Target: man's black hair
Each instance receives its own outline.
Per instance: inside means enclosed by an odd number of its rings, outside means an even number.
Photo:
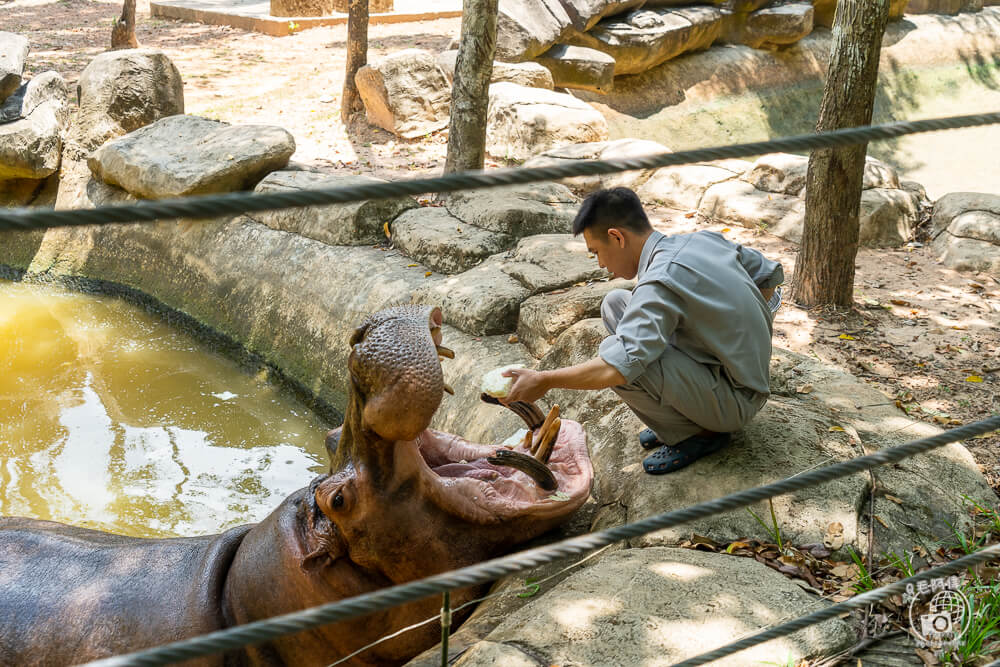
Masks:
[[[572,231],[574,236],[581,234],[586,229],[591,229],[597,232],[604,232],[613,227],[626,229],[635,233],[642,233],[652,229],[641,202],[635,192],[625,187],[598,190],[587,197],[582,204],[573,222]]]

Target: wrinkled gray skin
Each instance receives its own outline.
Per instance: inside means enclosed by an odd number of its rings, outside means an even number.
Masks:
[[[495,449],[427,428],[442,396],[440,309],[402,306],[370,316],[352,337],[350,398],[344,426],[327,437],[332,469],[289,497],[260,524],[232,529],[220,535],[171,539],[137,539],[25,518],[0,518],[0,665],[67,665],[121,654],[333,601],[477,562],[505,551],[563,521],[585,501],[593,477],[583,432],[575,422],[565,422],[548,464],[568,500],[554,502],[521,472],[497,468],[484,461]],[[441,598],[433,597],[371,615],[280,638],[267,643],[184,663],[190,665],[326,665],[382,636],[438,613]],[[440,626],[431,623],[361,654],[350,665],[398,665],[437,642]],[[475,590],[454,591],[454,606],[472,598]]]

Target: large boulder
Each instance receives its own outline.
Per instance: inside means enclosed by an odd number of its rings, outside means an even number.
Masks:
[[[697,210],[706,191],[715,184],[738,178],[746,167],[735,166],[740,161],[728,161],[722,164],[695,164],[664,167],[656,170],[640,188],[637,193],[642,200],[683,211]],[[741,164],[749,168],[749,161]]]
[[[390,224],[393,244],[408,256],[434,270],[448,274],[461,273],[471,268],[488,257],[512,247],[514,238],[504,233],[486,230],[465,222],[449,213],[445,207],[423,207],[406,211]]]
[[[83,70],[77,89],[80,108],[72,120],[63,148],[56,207],[61,209],[91,207],[94,203],[88,191],[99,190],[87,164],[89,155],[105,142],[146,126],[162,118],[184,113],[183,85],[179,71],[165,53],[156,49],[129,49],[106,52],[99,55]]]
[[[672,664],[727,643],[732,638],[751,634],[780,620],[816,611],[819,600],[785,577],[753,559],[692,550],[660,547],[622,550],[602,555],[597,563],[573,574],[545,593],[510,613],[500,624],[453,663],[457,667],[568,665],[583,667]],[[856,643],[852,626],[840,619],[830,619],[786,637],[770,641],[714,663],[719,665],[790,664],[808,656],[831,655]]]
[[[151,125],[109,142],[93,153],[87,162],[93,174],[106,183],[117,186],[139,197],[153,199],[232,191],[253,187],[266,175],[285,166],[295,149],[294,139],[288,132],[278,126],[256,125],[233,126],[226,123],[194,116],[178,115],[161,119]]]
[[[587,32],[597,24],[602,18],[619,14],[640,7],[645,4],[645,0],[560,0],[574,29],[579,32]]]
[[[275,229],[294,233],[332,245],[370,245],[385,239],[384,226],[406,210],[417,207],[417,202],[408,196],[395,199],[385,199],[255,212],[248,214],[249,218]],[[256,193],[270,193],[352,186],[384,182],[378,179],[360,176],[340,176],[304,171],[277,171],[267,175],[255,188]]]
[[[629,289],[634,285],[631,281],[617,279],[608,281],[599,281],[584,285],[570,287],[569,289],[532,296],[521,305],[517,330],[518,339],[536,357],[544,356],[562,333],[571,326],[584,319],[600,317],[601,304],[607,293],[616,288]]]
[[[535,234],[566,233],[570,231],[580,200],[563,185],[543,182],[538,183],[468,191],[461,191],[450,194],[445,201],[448,212],[463,222],[484,229],[502,234],[514,240]]]
[[[558,44],[536,58],[536,62],[548,69],[555,85],[559,87],[592,91],[603,94],[610,92],[613,88],[615,71],[615,59],[602,51],[583,47]]]
[[[367,121],[403,138],[413,139],[448,126],[451,100],[451,87],[447,77],[431,52],[419,49],[408,49],[391,54],[380,60],[362,67],[356,74],[355,80],[366,111]]]
[[[542,88],[552,90],[554,86],[553,77],[550,71],[537,62],[510,63],[495,61],[491,71],[491,83],[508,82],[528,87]],[[437,62],[448,78],[449,82],[453,82],[458,50],[454,49],[443,52],[437,56]]]
[[[544,151],[525,162],[524,167],[539,167],[571,164],[584,160],[613,160],[646,157],[650,155],[670,152],[669,148],[653,141],[639,139],[626,138],[618,140],[565,145]],[[572,177],[561,181],[579,192],[588,193],[602,188],[623,187],[638,189],[655,171],[651,169],[645,169],[599,175]]]
[[[505,256],[503,266],[505,272],[516,279],[534,294],[550,291],[593,280],[606,279],[607,274],[589,252],[583,239],[566,234],[543,234],[528,237],[521,240],[514,251]]]
[[[933,239],[932,247],[946,266],[960,271],[984,271],[1000,278],[1000,195],[975,193],[949,193],[935,201],[931,223]]]
[[[15,179],[40,180],[52,175],[59,169],[62,145],[62,135],[69,119],[69,112],[66,85],[61,76],[54,72],[45,72],[19,87],[0,108],[0,114],[11,121],[0,123],[0,181]]]
[[[183,85],[179,71],[165,53],[157,49],[144,48],[105,52],[97,56],[82,72],[78,86],[80,108],[73,121],[70,138],[85,151],[94,150],[106,141],[134,131],[165,117],[184,113]]]
[[[643,72],[683,53],[707,48],[719,37],[722,26],[722,15],[719,9],[707,6],[657,9],[640,9],[604,20],[588,33],[575,33],[567,39],[568,43],[605,52],[615,59],[615,76]]]
[[[761,228],[777,236],[797,243],[801,242],[805,208],[805,191],[808,157],[779,153],[763,156],[750,166],[739,180],[731,179],[722,180],[708,186],[698,204],[699,215],[705,218],[752,228]],[[902,188],[895,170],[881,161],[868,157],[863,174],[863,189],[859,214],[859,243],[867,247],[892,247],[901,245],[910,239],[921,212],[921,198],[919,193]]]
[[[29,41],[24,37],[14,33],[0,31],[0,103],[4,102],[8,96],[18,89],[21,84],[22,77],[29,48]]]
[[[759,10],[750,13],[738,32],[738,38],[735,40],[755,48],[768,48],[788,45],[799,41],[812,32],[814,10],[812,4],[800,3],[793,3]]]
[[[496,57],[500,60],[510,62],[518,62],[531,59],[544,52],[572,29],[572,24],[563,4],[557,0],[503,0],[499,5],[497,25]]]
[[[562,144],[601,141],[608,139],[608,125],[602,114],[586,103],[568,94],[534,88],[529,88],[510,83],[501,83],[490,86],[486,148],[490,154],[499,158],[522,161],[534,154]]]
[[[479,336],[507,333],[515,330],[521,302],[530,295],[530,291],[519,282],[503,271],[499,257],[466,271],[429,284],[427,287],[415,290],[412,296],[413,302],[440,306],[448,318],[450,324],[472,335]]]

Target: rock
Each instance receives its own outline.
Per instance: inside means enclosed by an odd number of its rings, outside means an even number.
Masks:
[[[752,634],[782,618],[803,615],[816,610],[818,600],[788,579],[755,560],[693,550],[662,548],[626,549],[602,556],[596,564],[573,574],[546,593],[513,612],[480,642],[455,661],[455,667],[553,664],[578,666],[672,664],[725,644],[732,638]],[[833,654],[856,643],[852,626],[839,619],[830,619],[784,638],[773,640],[712,664],[743,665],[766,662],[795,662],[808,656]]]
[[[921,208],[919,196],[901,189],[881,188],[870,188],[862,191],[859,215],[859,244],[865,247],[899,247],[912,238],[914,226],[919,222]]]
[[[490,85],[486,148],[489,153],[496,157],[511,160],[524,160],[534,154],[562,144],[601,141],[608,139],[608,122],[596,109],[570,95],[508,83]]]
[[[56,72],[46,72],[34,78],[22,87],[3,105],[4,113],[20,119],[0,124],[0,181],[11,179],[43,179],[53,174],[59,169],[62,145],[62,135],[69,119],[67,92],[64,80]]]
[[[603,94],[611,91],[614,85],[615,61],[613,57],[599,50],[583,47],[557,44],[543,54],[536,57],[536,61],[550,72],[554,85],[564,88],[587,90]]]
[[[951,193],[943,196],[935,203],[931,223],[933,238],[932,247],[946,266],[961,271],[984,271],[1000,278],[1000,196],[992,194],[966,193]]]
[[[472,335],[491,335],[511,332],[516,329],[519,308],[522,301],[530,295],[530,291],[504,272],[498,262],[485,262],[479,266],[416,290],[413,295],[413,303],[433,304],[441,307],[450,324]]]
[[[794,3],[759,10],[750,13],[743,28],[739,41],[754,48],[770,48],[792,44],[799,41],[811,33],[813,28],[813,5],[804,3]]]
[[[805,188],[808,164],[808,156],[803,156],[785,153],[774,153],[760,157],[745,174],[742,179],[749,183],[759,190],[776,193],[795,195],[800,195]]]
[[[451,193],[444,202],[450,213],[465,223],[506,235],[515,240],[535,234],[566,233],[570,231],[580,201],[564,185],[543,182],[532,184]]]
[[[771,193],[755,189],[750,183],[733,179],[711,185],[705,192],[698,209],[699,216],[711,220],[739,225],[753,229],[761,228],[775,235],[797,243],[801,241],[801,237],[805,208],[804,200],[797,196]]]
[[[571,22],[563,5],[557,0],[503,0],[499,6],[497,26],[496,59],[508,62],[518,62],[531,59],[544,52],[552,45],[561,39],[571,28]]]
[[[683,53],[707,48],[720,36],[722,13],[714,7],[684,7],[661,9],[640,9],[602,21],[588,33],[575,33],[566,39],[568,43],[605,52],[615,59],[615,76],[643,72]]]
[[[506,82],[513,83],[524,86],[552,90],[554,86],[552,73],[537,62],[508,63],[495,61],[492,68],[491,83]],[[437,63],[447,77],[449,82],[453,82],[458,50],[456,49],[443,52],[437,56]]]
[[[599,317],[601,304],[606,294],[616,288],[630,289],[634,284],[630,281],[617,279],[604,282],[597,282],[582,286],[575,286],[562,293],[540,294],[529,298],[521,304],[517,330],[519,340],[535,357],[541,357],[547,353],[558,337],[571,326],[584,319]]]
[[[532,294],[559,289],[585,281],[607,278],[607,274],[589,254],[582,238],[575,238],[567,234],[543,234],[528,237],[521,240],[514,251],[505,256],[504,271],[530,290]]]
[[[370,245],[386,239],[383,225],[390,222],[406,210],[417,207],[417,202],[408,196],[395,199],[375,200],[299,208],[291,208],[250,213],[248,217],[273,229],[295,233],[332,245]],[[379,179],[360,176],[340,176],[304,171],[279,171],[268,174],[256,187],[255,192],[266,193],[351,186],[384,182]]]
[[[88,159],[88,166],[95,175],[105,182],[122,188],[139,197],[154,199],[233,191],[252,187],[266,175],[285,166],[295,149],[294,139],[288,132],[278,126],[258,125],[232,126],[226,123],[193,116],[179,115],[165,118],[104,145]]]
[[[69,138],[87,152],[96,149],[106,141],[134,131],[165,117],[184,113],[183,85],[180,74],[166,54],[160,50],[143,48],[105,52],[94,58],[81,74],[78,87],[80,108],[72,124]]]
[[[777,191],[760,190],[744,180],[729,180],[710,186],[704,195],[698,209],[699,215],[707,219],[744,226],[752,229],[761,228],[777,236],[796,243],[801,243],[805,209],[804,197],[793,194],[784,194],[782,190],[797,191],[804,195],[804,173],[796,169],[786,169],[782,171],[768,171],[767,167],[780,164],[780,159],[757,162],[744,177]],[[863,190],[859,215],[859,242],[866,247],[897,247],[908,240],[919,217],[920,207],[919,197],[904,190],[891,188],[871,188]],[[879,169],[873,165],[871,173],[876,175]],[[806,158],[799,163],[804,167]],[[869,182],[876,181],[873,175]]]
[[[581,160],[610,160],[636,158],[663,153],[669,153],[670,149],[656,142],[639,139],[626,138],[618,140],[565,145],[545,151],[524,162],[523,167],[536,167],[571,164]],[[564,179],[560,181],[584,194],[603,188],[609,188],[621,186],[637,190],[650,176],[655,170],[647,169],[592,176],[583,176]]]
[[[417,49],[408,49],[391,54],[377,62],[368,64],[360,69],[355,78],[359,93],[365,106],[368,122],[404,138],[412,139],[448,127],[451,98],[451,88],[447,77],[438,64],[434,55],[428,51]]]
[[[54,174],[45,179],[18,179],[0,180],[0,208],[32,206],[51,207],[55,201],[55,195],[58,188],[58,176]]]
[[[471,268],[491,255],[498,253],[512,246],[514,239],[506,234],[485,230],[465,222],[453,216],[443,207],[425,207],[406,211],[391,223],[392,243],[406,255],[438,272],[449,274],[460,273]]]
[[[636,193],[644,201],[651,201],[672,208],[686,211],[697,210],[707,189],[714,184],[737,178],[741,173],[710,164],[693,164],[659,168]]]
[[[29,50],[29,43],[26,38],[18,34],[0,31],[0,103],[4,102],[12,93],[20,87],[26,60]]]
[[[623,13],[642,6],[646,0],[560,0],[574,29],[580,32],[587,32],[597,24],[602,18]]]

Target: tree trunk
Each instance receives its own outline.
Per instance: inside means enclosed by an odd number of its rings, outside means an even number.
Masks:
[[[359,94],[355,80],[355,75],[367,62],[369,13],[369,0],[349,0],[346,70],[341,105],[341,120],[346,124],[353,113],[363,110],[363,104]]]
[[[803,238],[795,273],[793,301],[807,306],[830,305],[849,307],[853,301],[853,286],[859,234],[859,211],[867,143],[843,148],[814,150],[810,156],[807,177]],[[871,124],[882,38],[888,20],[889,0],[840,0],[835,17],[829,69],[816,130],[823,131]]]
[[[463,7],[460,44],[457,56],[453,82],[447,153],[444,173],[482,169],[484,165],[489,88],[495,51],[498,9],[498,0],[463,0]]]
[[[111,38],[111,50],[138,48],[139,45],[135,34],[136,18],[135,20],[136,6],[136,0],[124,0],[122,14],[113,24]]]

